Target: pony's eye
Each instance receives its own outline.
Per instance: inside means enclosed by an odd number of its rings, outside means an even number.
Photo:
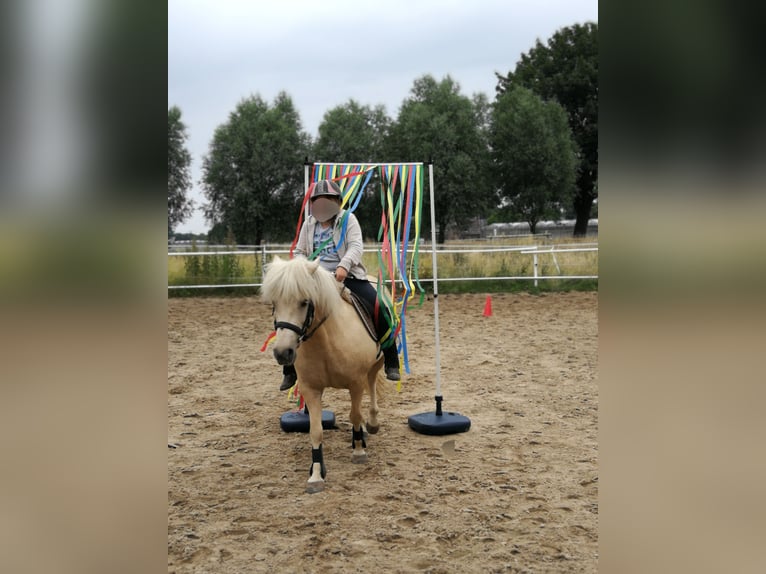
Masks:
[[[300,304],[301,307],[303,308],[307,306],[308,302],[308,300],[303,300]]]

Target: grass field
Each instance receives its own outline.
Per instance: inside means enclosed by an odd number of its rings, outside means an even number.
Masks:
[[[476,253],[437,253],[439,292],[503,292],[510,291],[589,290],[597,288],[597,280],[540,280],[537,290],[532,280],[498,280],[448,281],[452,278],[533,277],[533,256],[512,251]],[[263,270],[262,255],[258,253],[241,255],[191,256],[168,256],[168,285],[244,284],[261,282]],[[586,275],[598,275],[598,252],[538,254],[538,272],[539,276]],[[537,245],[540,249],[550,247],[552,242],[526,238],[468,242],[463,241],[447,242],[442,248],[446,250],[491,249],[505,246],[516,247]],[[370,274],[377,275],[379,267],[378,247],[366,244],[363,261]],[[423,280],[432,279],[431,252],[423,252],[419,254],[418,277]],[[556,239],[556,246],[576,247],[579,243],[597,243],[597,238],[574,239]],[[185,290],[173,289],[168,292],[179,296],[183,290],[201,295],[201,289]],[[272,245],[268,250],[289,249],[286,245]],[[423,281],[423,287],[428,291],[432,290],[431,281]],[[215,289],[216,294],[221,294],[222,289]]]

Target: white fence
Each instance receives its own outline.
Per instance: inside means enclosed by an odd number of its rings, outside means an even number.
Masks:
[[[542,280],[569,280],[598,279],[598,275],[563,275],[556,254],[598,252],[598,243],[578,243],[540,246],[536,245],[477,248],[473,246],[463,246],[453,245],[443,248],[436,247],[437,256],[447,254],[492,253],[512,252],[532,257],[532,275],[462,277],[438,277],[438,282],[500,280],[501,281],[533,281],[536,288]],[[274,255],[289,255],[289,248],[278,248],[263,245],[259,248],[252,246],[237,246],[237,250],[196,252],[188,251],[175,251],[167,253],[169,257],[224,255],[245,255],[260,256],[261,268],[267,263],[267,259]],[[188,285],[168,285],[168,290],[181,289],[204,289],[254,287],[263,286],[259,283],[251,283]],[[540,260],[541,256],[549,256],[557,272],[557,275],[541,275],[540,270]],[[426,247],[420,247],[419,254],[432,254],[432,249]],[[370,252],[380,247],[371,245],[365,245],[365,251]],[[421,283],[433,282],[432,278],[420,278]],[[413,253],[412,247],[407,253]]]

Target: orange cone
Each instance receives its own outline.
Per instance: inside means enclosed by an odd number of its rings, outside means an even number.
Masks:
[[[483,315],[484,317],[488,317],[492,316],[492,307],[491,296],[488,295],[486,299]]]

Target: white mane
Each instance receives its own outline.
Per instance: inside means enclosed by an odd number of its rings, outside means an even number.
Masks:
[[[341,300],[339,295],[340,285],[330,273],[320,266],[318,261],[310,262],[306,259],[300,258],[284,260],[275,255],[274,260],[268,265],[261,292],[262,300],[267,303],[284,302],[297,302],[308,299],[313,302],[318,315],[325,316],[332,312]]]

